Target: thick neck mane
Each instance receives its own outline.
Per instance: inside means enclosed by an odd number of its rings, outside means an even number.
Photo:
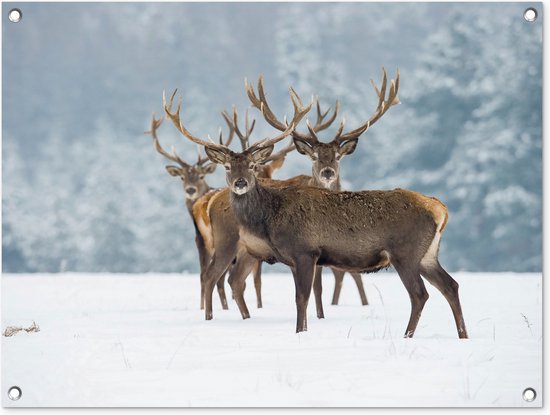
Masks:
[[[255,186],[248,192],[242,195],[237,195],[231,191],[230,199],[231,205],[238,221],[249,231],[261,237],[267,237],[267,232],[266,226],[271,218],[280,209],[281,198],[278,193],[278,189],[270,187],[264,187],[258,180]]]

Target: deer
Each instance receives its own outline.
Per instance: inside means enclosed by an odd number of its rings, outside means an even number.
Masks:
[[[180,178],[182,182],[186,206],[195,227],[195,241],[199,255],[200,268],[204,268],[211,258],[204,240],[193,215],[193,208],[199,199],[213,190],[205,180],[205,176],[214,172],[217,166],[215,163],[209,162],[208,157],[201,157],[199,152],[197,161],[192,165],[184,161],[173,148],[171,154],[162,148],[158,136],[157,131],[164,121],[164,117],[157,118],[153,112],[150,130],[144,133],[151,136],[155,150],[169,160],[177,164],[179,166],[169,165],[165,166],[166,170],[171,176]],[[221,277],[217,284],[218,292],[223,309],[228,309],[228,306],[224,288],[225,278]],[[235,132],[230,124],[228,124],[229,131],[227,140],[223,143],[223,136],[220,130],[220,144],[229,145],[233,139]],[[201,296],[200,308],[204,309],[203,292]],[[201,280],[201,292],[204,286]]]
[[[261,279],[257,277],[261,262],[249,255],[244,251],[238,251],[239,239],[239,225],[229,204],[230,194],[229,187],[210,192],[200,198],[193,207],[193,215],[195,222],[208,251],[212,253],[210,263],[205,270],[201,272],[201,281],[205,281],[206,287],[204,292],[209,293],[209,284],[213,279],[203,275],[215,274],[217,279],[220,273],[224,274],[230,269],[229,280],[233,294],[243,319],[251,318],[243,296],[245,287],[244,279],[253,271],[257,295],[258,305],[261,304]],[[268,180],[275,169],[281,166],[285,155],[295,148],[292,143],[276,154],[272,154],[260,163],[254,165],[254,174],[261,180]],[[245,134],[241,133],[238,124],[238,114],[234,108],[232,118],[225,110],[222,115],[232,131],[238,135],[243,151],[250,147],[249,140],[255,121],[249,127],[247,116]],[[181,97],[176,112],[172,111],[173,101],[177,90],[175,90],[167,104],[165,92],[163,95],[164,109],[167,117],[172,120],[177,129],[185,136],[188,132],[180,120]],[[284,185],[299,183],[306,184],[312,179],[308,176],[298,176],[289,180],[283,181],[272,181]],[[212,319],[211,300],[207,294],[205,313],[207,319]],[[295,115],[301,119],[302,114]]]
[[[238,225],[229,206],[229,189],[225,189],[216,194],[210,193],[201,198],[194,206],[193,214],[208,248],[210,252],[217,251],[231,251],[238,243]],[[225,268],[230,269],[228,281],[244,320],[251,317],[242,295],[234,294],[240,291],[244,292],[245,284],[234,283],[241,278],[245,278],[251,271],[254,276],[258,309],[261,308],[261,262],[241,253],[241,257],[235,258],[233,267],[229,264],[230,256],[217,255],[217,264]],[[270,155],[267,159],[260,164],[255,166],[255,176],[260,179],[270,179],[274,171],[281,166],[287,153],[295,149],[295,144],[291,143],[275,154]],[[242,133],[239,127],[237,110],[233,107],[233,116],[229,115],[226,111],[222,112],[225,121],[235,132],[241,143],[243,152],[250,146],[249,139],[255,124],[255,119],[249,127],[248,114],[247,110],[245,121],[245,133]],[[319,101],[317,98],[317,120],[312,129],[316,132],[320,132],[330,126],[334,121],[338,112],[338,101],[332,115],[326,120],[330,108],[324,112],[321,111]],[[273,185],[283,186],[300,184],[305,185],[311,185],[312,177],[301,175],[286,180],[269,182]],[[315,292],[319,318],[324,318],[321,295],[317,290],[321,290],[322,286],[315,285]],[[168,108],[167,113],[173,119],[180,116],[170,111],[173,105],[174,94],[172,94],[168,106],[164,97],[165,108]],[[219,257],[227,258],[225,262],[220,262]],[[175,125],[179,130],[179,121],[175,121]]]
[[[312,177],[310,185],[336,191],[341,190],[340,179],[340,162],[343,157],[351,154],[355,151],[360,134],[353,139],[343,140],[338,135],[331,141],[327,143],[321,142],[317,135],[319,128],[329,111],[322,113],[318,98],[316,105],[317,121],[314,126],[308,125],[309,134],[303,134],[295,130],[292,135],[297,151],[301,154],[308,156],[312,162]],[[253,88],[245,78],[245,89],[252,106],[269,115],[266,120],[273,128],[283,131],[287,128],[285,124],[278,122],[268,104],[264,90],[263,76],[259,77],[257,89],[257,96]],[[377,118],[369,120],[371,126],[386,113],[389,108],[400,103],[397,94],[399,86],[399,70],[395,80],[395,96],[385,97],[385,91],[387,83],[387,71],[382,67],[383,76],[381,88],[377,88],[372,79],[371,82],[378,97]],[[322,293],[322,267],[316,269],[315,281],[317,285],[315,291],[318,318],[323,318],[324,314],[321,297]],[[331,268],[335,279],[335,285],[331,305],[338,305],[345,272],[336,268]],[[362,305],[369,305],[360,273],[350,273],[356,284],[361,300]],[[328,125],[332,124],[337,116],[339,108],[339,103],[337,99],[334,113],[327,121]]]
[[[273,153],[274,145],[292,133],[312,106],[304,106],[291,86],[289,91],[294,107],[294,117],[285,130],[275,137],[267,137],[239,153],[233,151],[226,146],[206,141],[190,133],[183,125],[179,116],[181,100],[177,108],[177,116],[170,112],[165,103],[165,112],[186,138],[202,146],[211,161],[224,166],[226,170],[226,181],[231,192],[230,205],[239,224],[239,245],[255,258],[269,262],[280,262],[291,268],[295,284],[296,333],[307,331],[307,307],[317,266],[329,266],[350,272],[375,272],[393,265],[409,296],[411,311],[404,338],[413,338],[424,306],[429,297],[422,277],[439,290],[451,307],[459,338],[468,338],[458,293],[459,285],[443,268],[438,259],[440,240],[448,219],[447,207],[436,198],[405,189],[357,191],[333,191],[324,188],[308,186],[270,186],[254,176],[254,168]],[[213,269],[214,257],[207,270],[208,277],[205,295],[206,320],[211,319],[212,290],[219,275]],[[367,131],[370,125],[368,120],[355,129],[343,134],[344,122],[340,125],[336,136],[349,140]],[[396,91],[396,82],[390,84],[390,96]],[[270,115],[262,105],[264,115]]]
[[[215,218],[220,218],[220,223],[215,226],[217,238],[214,238],[212,229],[214,225],[211,219],[211,212],[213,201],[220,197],[225,198],[229,195],[227,188],[207,193],[197,201],[193,207],[192,215],[208,251],[212,257],[216,249],[214,241],[223,241],[237,245],[238,241],[238,226],[233,217],[231,211],[222,206],[223,211],[217,214]],[[255,173],[258,178],[270,179],[275,171],[281,168],[287,154],[295,149],[294,144],[290,143],[280,151],[271,155],[260,165],[256,166]],[[249,145],[249,139],[255,125],[255,119],[250,125],[247,111],[245,119],[245,133],[240,131],[237,111],[234,107],[232,116],[226,111],[222,111],[222,116],[232,132],[236,134],[244,151]],[[234,268],[239,273],[244,272],[248,275],[252,271],[257,301],[257,308],[263,308],[261,292],[261,267],[262,261],[256,261],[243,271],[237,260],[231,266],[228,262],[227,267],[230,271],[228,281],[231,286],[235,272],[230,269]],[[245,311],[243,318],[249,318],[249,311]],[[174,93],[169,101],[173,102]]]

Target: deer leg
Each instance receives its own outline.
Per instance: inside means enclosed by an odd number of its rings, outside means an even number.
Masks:
[[[411,303],[411,314],[404,337],[407,338],[412,338],[416,329],[419,320],[425,303],[429,296],[426,289],[419,272],[416,267],[413,268],[409,265],[401,265],[401,263],[393,263],[394,266],[409,295]]]
[[[257,261],[253,269],[253,276],[255,289],[256,293],[257,303],[257,308],[261,308],[263,307],[262,302],[261,289],[262,281],[261,283],[262,265],[262,261]]]
[[[247,276],[257,263],[257,260],[244,252],[237,256],[237,260],[231,271],[230,282],[231,280],[231,287],[236,301],[242,317],[244,319],[250,318],[250,315],[244,299],[244,295],[245,281]]]
[[[443,268],[437,260],[428,264],[421,264],[420,272],[425,277],[427,281],[439,290],[447,300],[452,310],[456,325],[459,338],[467,339],[468,338],[458,293],[459,285]]]
[[[216,284],[218,293],[222,306],[223,309],[226,310],[228,309],[228,305],[225,292],[225,272],[224,272],[221,277],[222,278],[219,278]]]
[[[204,273],[207,266],[211,258],[204,245],[204,243],[201,235],[197,232],[195,240],[199,255],[200,275],[201,290],[200,305],[200,309],[203,310],[204,308]]]
[[[359,273],[350,273],[350,274],[354,280],[357,286],[358,291],[360,296],[362,305],[368,305],[368,302],[363,283],[361,274]]]
[[[231,288],[233,285],[232,278],[234,265],[231,265],[228,269],[227,273],[229,274],[228,277],[227,281]],[[233,289],[231,293],[231,297],[234,301],[235,299],[235,295],[234,297]]]
[[[201,274],[200,280],[201,288],[200,308],[202,310],[204,309],[205,305],[205,285],[204,276]]]
[[[212,306],[212,298],[214,287],[218,281],[224,274],[230,265],[235,255],[235,248],[228,248],[226,249],[220,249],[216,251],[205,272],[204,281],[204,291],[205,313],[205,319],[210,321],[213,317]]]
[[[317,259],[310,256],[302,256],[295,261],[295,265],[292,269],[295,285],[296,295],[297,317],[296,332],[307,331],[307,306],[313,283],[316,260]]]
[[[338,305],[340,295],[343,282],[343,280],[345,272],[342,271],[335,268],[331,268],[335,278],[335,284],[333,296],[331,305]]]
[[[324,313],[322,301],[322,267],[318,265],[315,269],[313,288],[316,306],[317,314],[318,319],[324,319]]]
[[[208,258],[201,258],[201,259],[200,282],[201,286],[200,309],[203,310],[205,307],[205,276],[206,270],[211,259],[209,255]]]

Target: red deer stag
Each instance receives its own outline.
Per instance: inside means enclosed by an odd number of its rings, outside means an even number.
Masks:
[[[193,207],[193,216],[211,258],[217,248],[214,242],[234,245],[236,247],[238,243],[238,225],[232,213],[227,204],[220,205],[218,201],[220,197],[229,201],[229,189],[225,188],[207,193],[197,201]],[[293,143],[267,158],[263,164],[257,166],[255,171],[256,177],[269,179],[275,171],[282,167],[286,155],[295,148]],[[237,272],[246,272],[246,276],[252,271],[254,282],[258,308],[262,308],[261,285],[261,261],[255,261],[251,267],[244,270],[237,260],[234,266],[227,263],[225,268],[231,269],[229,283],[231,284],[233,275]],[[232,117],[225,110],[222,114],[226,122],[239,138],[242,148],[246,149],[249,145],[249,139],[255,124],[255,120],[249,125],[247,113],[245,120],[245,133],[242,133],[238,126],[238,114],[234,108]],[[213,213],[211,212],[222,206],[220,212]],[[220,223],[213,222],[211,217],[215,217]],[[171,96],[169,107],[172,107],[173,96]],[[216,237],[213,236],[213,227],[216,231]],[[243,317],[249,316],[248,311]]]
[[[356,148],[358,138],[362,133],[351,139],[343,139],[338,135],[329,143],[320,142],[317,136],[319,127],[328,111],[323,114],[317,100],[317,122],[313,128],[308,123],[309,134],[302,134],[297,131],[293,132],[294,142],[299,153],[309,156],[313,163],[312,168],[312,178],[309,185],[337,191],[341,190],[339,169],[341,158],[354,152]],[[269,106],[264,92],[263,77],[259,77],[257,96],[253,88],[245,79],[245,88],[252,105],[270,116],[266,119],[270,125],[279,130],[283,131],[287,126],[277,121]],[[378,97],[378,104],[375,116],[370,119],[370,125],[374,124],[390,107],[398,103],[397,93],[399,85],[399,72],[395,81],[395,96],[391,96],[386,100],[387,73],[383,68],[383,79],[380,91],[371,80]],[[324,315],[321,302],[322,288],[322,267],[317,267],[314,282],[316,286],[315,292],[317,308],[317,316],[322,319]],[[345,272],[335,268],[331,268],[335,278],[335,286],[332,300],[332,304],[337,306],[342,286]],[[350,273],[357,286],[363,306],[369,303],[368,302],[360,273]],[[339,105],[337,100],[335,112],[326,123],[330,125],[337,116]],[[341,122],[339,132],[341,134],[343,127],[343,122]]]
[[[210,193],[201,198],[194,206],[193,213],[198,224],[208,249],[212,252],[217,251],[214,269],[225,269],[230,267],[230,262],[236,254],[235,264],[229,273],[229,282],[243,319],[249,318],[250,315],[242,294],[244,290],[244,282],[240,282],[252,271],[253,273],[259,309],[261,306],[261,278],[259,272],[261,268],[261,261],[256,260],[245,252],[237,252],[239,237],[239,226],[229,205],[230,192],[227,188],[216,193]],[[255,166],[255,176],[260,179],[269,179],[275,169],[280,167],[286,154],[295,148],[292,142],[275,154],[270,155],[264,162]],[[243,152],[250,146],[249,139],[254,123],[248,128],[248,113],[246,117],[246,134],[242,134],[238,126],[238,114],[234,108],[232,119],[226,112],[222,113],[227,123],[232,123],[232,126],[240,140]],[[302,175],[290,179],[277,181],[269,181],[270,185],[278,186],[299,185],[308,186],[311,182],[311,177]],[[322,113],[319,108],[317,121],[312,130],[319,132],[329,127],[336,118],[337,106],[335,112],[326,122],[325,119],[329,111]],[[173,95],[169,103],[165,107],[166,111],[181,133],[179,113],[172,112],[173,100]],[[322,311],[321,296],[316,294],[317,307]],[[318,289],[316,284],[314,291]]]
[[[233,152],[228,147],[203,140],[190,134],[179,121],[179,128],[193,142],[203,145],[210,160],[226,167],[226,180],[231,191],[230,205],[240,225],[240,242],[257,259],[281,262],[291,267],[295,283],[297,312],[296,332],[307,331],[307,308],[316,266],[332,266],[349,272],[374,272],[393,264],[410,297],[411,313],[404,337],[413,336],[428,295],[421,274],[443,294],[452,309],[459,338],[467,338],[458,292],[458,284],[441,266],[438,259],[439,242],[448,217],[446,206],[438,200],[412,191],[401,189],[386,191],[336,192],[321,188],[300,186],[270,187],[254,176],[254,166],[266,159],[272,152],[275,144],[293,131],[299,119],[307,112],[294,91],[290,89],[295,108],[295,117],[284,132],[273,138],[266,138],[240,153]],[[369,126],[369,121],[347,134],[352,135],[365,132]],[[211,297],[213,283],[209,282],[210,300],[206,291],[205,303],[211,310]],[[390,86],[390,95],[397,86],[392,82]]]
[[[244,289],[244,280],[253,268],[258,265],[258,260],[247,254],[245,250],[239,250],[239,225],[229,204],[230,194],[229,187],[221,190],[211,192],[202,197],[194,206],[193,213],[196,223],[208,250],[213,253],[212,258],[204,273],[201,273],[201,281],[205,281],[205,289],[206,319],[212,319],[212,311],[211,304],[213,284],[231,267],[230,279],[239,285],[232,285],[233,293],[243,318],[249,318],[250,316],[243,297]],[[261,162],[254,165],[253,172],[256,176],[266,177],[271,175],[275,166],[279,165],[286,154],[293,148],[293,144],[286,147],[277,154],[272,154]],[[168,104],[163,94],[164,107],[167,117],[171,119],[178,130],[186,137],[193,137],[186,129],[180,119],[181,97],[176,111],[172,111],[174,92]],[[311,107],[303,108],[301,102],[293,101],[295,110],[294,122],[299,121]],[[307,176],[299,176],[283,183],[295,184],[295,182],[306,183],[311,179]],[[242,146],[248,149],[255,146],[249,146],[248,138],[243,135],[241,142]],[[236,131],[238,126],[237,113],[234,112],[232,124],[232,128]],[[231,119],[226,112],[225,115],[226,122]],[[248,137],[250,132],[246,127]]]
[[[178,164],[178,166],[168,165],[166,167],[167,172],[172,176],[179,177],[182,181],[186,204],[189,213],[193,221],[196,235],[195,240],[199,255],[200,266],[202,270],[210,260],[210,256],[196,222],[193,216],[193,208],[199,199],[212,190],[205,180],[205,176],[214,172],[217,165],[214,163],[206,163],[209,159],[199,155],[196,163],[191,165],[186,162],[172,149],[172,155],[163,149],[158,138],[157,131],[164,119],[163,117],[156,119],[153,112],[151,124],[151,129],[145,133],[151,135],[155,150],[169,160]],[[224,287],[225,278],[221,277],[217,284],[218,292],[223,309],[228,308]],[[234,137],[234,131],[231,124],[228,124],[229,132],[225,145],[229,145]],[[200,307],[205,308],[202,293]],[[220,144],[223,144],[223,138],[220,132]],[[204,285],[201,281],[201,287]]]

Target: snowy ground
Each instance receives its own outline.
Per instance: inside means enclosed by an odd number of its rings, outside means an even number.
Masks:
[[[205,321],[199,306],[197,275],[111,275],[107,274],[9,275],[2,276],[2,329],[9,325],[29,326],[34,319],[42,330],[38,333],[22,333],[2,340],[2,393],[4,406],[423,406],[542,406],[542,276],[538,274],[456,274],[470,340],[458,340],[450,308],[440,294],[428,285],[430,296],[414,339],[402,339],[409,314],[409,299],[397,276],[389,271],[363,277],[371,306],[361,306],[352,278],[346,277],[340,306],[329,305],[334,281],[329,273],[324,277],[325,320],[316,319],[313,298],[309,308],[309,332],[295,335],[294,285],[290,275],[263,275],[264,309],[256,309],[251,280],[246,294],[252,318],[243,322],[234,302],[223,312],[215,295],[214,321]],[[13,403],[5,393],[12,384],[22,387],[22,399]],[[532,404],[522,400],[522,391],[532,386],[539,394]]]

